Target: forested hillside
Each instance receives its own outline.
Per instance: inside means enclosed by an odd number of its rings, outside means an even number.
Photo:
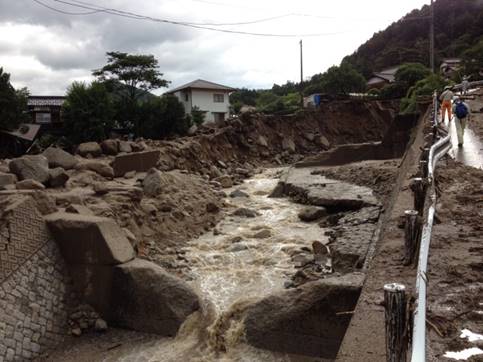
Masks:
[[[419,10],[414,10],[393,24],[383,31],[377,33],[354,53],[344,58],[343,62],[351,64],[367,78],[375,71],[408,62],[418,62],[424,64],[429,64],[429,20],[430,8],[428,4]],[[435,43],[436,65],[439,65],[443,58],[460,57],[472,47],[476,47],[478,42],[483,40],[483,0],[437,0],[434,4],[435,32]]]

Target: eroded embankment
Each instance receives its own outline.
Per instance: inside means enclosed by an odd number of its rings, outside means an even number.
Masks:
[[[183,250],[188,240],[206,232],[225,216],[228,206],[221,188],[228,188],[253,175],[259,165],[294,161],[338,143],[379,140],[388,129],[393,113],[378,102],[334,102],[321,110],[284,118],[252,115],[228,122],[222,126],[198,135],[169,142],[146,142],[159,151],[161,156],[156,169],[149,172],[126,172],[122,178],[105,172],[114,158],[105,154],[94,160],[76,156],[77,168],[63,170],[69,179],[64,185],[42,191],[25,191],[34,197],[43,215],[61,211],[85,215],[94,214],[114,219],[141,255],[166,268],[192,278],[205,278],[200,271],[207,265],[203,257],[211,254],[210,250],[191,251],[190,256]],[[285,287],[294,287],[313,279],[320,285],[315,292],[308,286],[306,294],[293,290],[283,290],[283,279],[277,276],[277,288],[262,288],[274,293],[271,297],[239,308],[239,304],[230,302],[218,317],[211,316],[198,325],[196,335],[203,334],[208,321],[217,321],[212,327],[210,352],[217,353],[226,349],[232,336],[238,334],[239,321],[252,321],[245,325],[245,338],[254,345],[279,351],[333,357],[359,291],[361,277],[354,276],[346,286],[334,287],[340,281],[331,282],[330,278],[319,280],[322,274],[332,275],[331,259],[320,248],[331,235],[311,240],[307,236],[295,242],[306,244],[294,251],[274,242],[272,252],[268,246],[260,253],[249,243],[232,242],[230,253],[233,260],[237,259],[236,253],[254,253],[260,264],[268,270],[283,263],[299,269]],[[329,213],[328,222],[333,226],[341,219],[346,223],[361,225],[360,220],[377,219],[378,203],[369,198],[363,202],[353,199],[349,207],[331,209],[331,205],[326,205]],[[131,261],[129,266],[119,266],[128,275],[135,272],[142,276],[134,287],[139,292],[136,307],[149,320],[149,310],[141,307],[149,286],[141,283],[150,266],[137,267]],[[349,257],[346,270],[334,263],[336,273],[345,274],[355,270],[353,266],[363,253]],[[181,354],[172,357],[204,355],[205,348],[180,349]],[[165,349],[155,344],[152,353],[163,357],[173,346],[168,344]],[[299,338],[305,328],[313,333],[305,343],[291,343]],[[268,309],[276,313],[263,324],[257,313],[268,316],[265,303],[270,303]],[[253,224],[247,239],[268,229]],[[195,260],[194,255],[199,257],[200,263],[193,262],[193,271],[181,271],[183,266]],[[279,311],[279,305],[292,301],[291,310]],[[207,345],[205,336],[194,341],[194,345]],[[256,279],[241,274],[249,283],[257,284]],[[225,281],[222,274],[215,282],[221,287]],[[296,330],[292,334],[289,327],[300,322]],[[280,360],[269,354],[264,360]],[[224,256],[213,264],[222,265]],[[267,335],[266,340],[259,340],[259,335]],[[320,321],[309,326],[309,320]],[[323,350],[317,349],[317,345],[326,346]],[[310,279],[298,278],[310,274]],[[347,290],[348,297],[341,298]],[[370,214],[358,214],[361,210]],[[125,355],[134,356],[127,350]],[[223,228],[214,230],[223,233]],[[158,284],[157,292],[162,293]],[[312,242],[318,241],[316,248]],[[310,267],[314,271],[306,273]],[[317,305],[328,306],[321,309]]]
[[[180,138],[174,141],[164,142],[152,141],[150,145],[161,149],[160,167],[164,169],[181,168],[210,175],[213,171],[212,164],[218,167],[217,160],[228,164],[261,163],[291,163],[301,159],[303,155],[313,154],[337,144],[358,143],[381,140],[389,129],[395,117],[395,104],[390,102],[336,101],[325,105],[320,110],[305,111],[289,116],[274,116],[258,114],[242,114],[240,118],[227,121],[214,128],[200,130],[201,134],[191,137]]]

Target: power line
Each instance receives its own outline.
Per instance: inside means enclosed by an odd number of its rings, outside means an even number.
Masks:
[[[316,37],[342,34],[347,32],[318,33],[298,34],[286,34],[264,33],[260,33],[243,31],[224,29],[214,28],[210,26],[205,26],[187,22],[176,21],[142,15],[113,8],[103,8],[89,3],[77,1],[77,3],[73,3],[69,1],[59,0],[53,0],[53,1],[67,5],[97,12],[101,12],[122,17],[138,20],[146,20],[154,22],[176,25],[199,29],[232,34],[256,36],[288,38],[297,37]],[[59,12],[59,9],[51,9],[51,10]],[[33,0],[36,2],[39,0]]]
[[[240,22],[224,23],[202,22],[204,23],[196,22],[181,22],[189,25],[206,26],[227,26],[246,25],[260,23],[279,19],[293,16],[293,14],[289,13],[291,14],[286,14],[278,15],[270,17],[247,21]],[[84,1],[71,0],[71,2],[88,6],[94,6],[100,9],[99,12],[116,12],[132,16],[137,15],[132,13],[110,8],[103,7],[89,3],[83,2]]]
[[[76,12],[70,12],[55,8],[48,5],[38,0],[32,0],[35,2],[42,6],[43,6],[53,11],[61,13],[67,15],[89,15],[94,14],[99,12],[101,12],[96,10],[94,11],[85,12],[79,13],[80,12],[74,13]]]
[[[315,14],[311,14],[295,12],[291,12],[288,16],[299,17],[306,17],[319,19],[330,20],[336,20],[367,21],[371,21],[378,20],[378,18],[360,18],[340,17],[328,16]],[[269,8],[255,7],[246,6],[234,4],[229,4],[215,1],[205,0],[189,0],[191,1],[211,5],[250,10],[257,11],[265,11],[270,10]]]

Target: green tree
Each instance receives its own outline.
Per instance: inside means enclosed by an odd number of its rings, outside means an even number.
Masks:
[[[140,133],[141,122],[139,108],[140,104],[146,99],[142,99],[149,91],[167,86],[169,82],[161,77],[164,75],[157,69],[159,68],[157,59],[152,55],[131,54],[120,52],[107,52],[108,63],[100,69],[94,70],[92,74],[97,77],[99,81],[104,82],[111,83],[110,87],[114,89],[117,96],[118,107],[120,110],[117,115],[117,119],[126,126],[133,125],[136,134]],[[116,86],[121,83],[124,87]]]
[[[260,91],[253,89],[242,88],[230,94],[229,99],[230,97],[230,103],[232,107],[234,113],[238,113],[243,105],[256,106],[257,98],[259,97]]]
[[[463,61],[463,74],[471,76],[471,80],[478,80],[483,78],[483,38],[477,44],[464,52],[462,57]]]
[[[16,129],[22,121],[26,120],[26,116],[28,93],[27,89],[24,88],[17,90],[10,84],[10,74],[3,71],[3,68],[0,67],[0,128],[9,130]]]
[[[395,82],[400,84],[402,88],[407,90],[414,85],[419,81],[425,78],[430,75],[431,71],[421,63],[405,63],[399,67],[395,75]]]
[[[186,134],[191,125],[190,117],[186,117],[183,105],[175,95],[164,95],[162,96],[153,98],[144,103],[140,106],[142,113],[145,116],[140,135],[147,138],[160,139],[170,136]]]
[[[325,93],[340,94],[346,94],[360,92],[364,92],[366,85],[366,79],[359,73],[351,65],[342,63],[340,66],[331,66],[326,72],[322,74],[320,82],[321,88]]]
[[[395,75],[394,83],[387,85],[381,89],[379,96],[384,99],[395,98],[400,98],[404,97],[408,95],[408,91],[419,81],[428,77],[431,73],[429,69],[420,63],[405,63],[399,67]]]
[[[114,125],[113,119],[114,115],[113,101],[111,96],[103,83],[97,82],[93,82],[89,85],[79,82],[75,82],[69,87],[66,99],[63,106],[64,130],[67,140],[73,144],[77,144],[88,141],[100,141],[107,138],[110,131]]]
[[[417,100],[418,96],[431,96],[435,90],[441,92],[448,83],[438,74],[429,74],[426,78],[420,80],[412,87],[408,91],[407,96],[401,99],[400,109],[400,113],[405,114],[414,113],[418,113],[417,104]]]
[[[205,119],[205,112],[201,110],[200,109],[198,106],[193,106],[193,107],[191,111],[191,119],[194,124],[198,126],[204,123]]]

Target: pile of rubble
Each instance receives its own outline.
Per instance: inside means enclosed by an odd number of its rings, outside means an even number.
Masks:
[[[86,304],[81,304],[73,310],[69,317],[68,323],[69,327],[69,333],[74,336],[79,336],[84,333],[91,331],[101,332],[105,332],[108,328],[107,322],[104,319],[100,318],[99,314],[90,306]]]

